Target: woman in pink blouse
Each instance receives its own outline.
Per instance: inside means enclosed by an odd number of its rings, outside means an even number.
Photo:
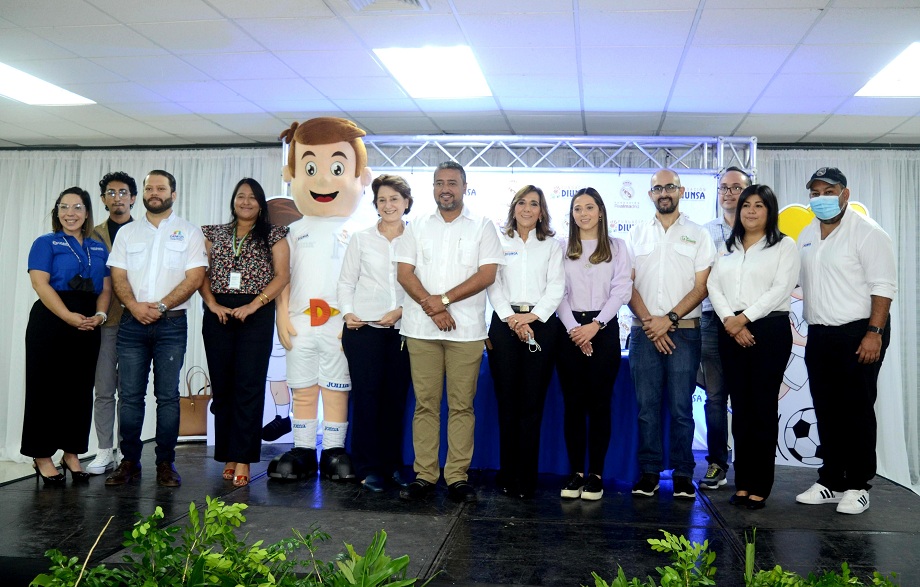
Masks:
[[[609,221],[602,198],[594,188],[588,187],[578,191],[572,199],[569,217],[569,231],[564,262],[565,278],[565,294],[557,312],[565,330],[557,354],[557,370],[562,390],[564,409],[564,435],[572,476],[561,492],[561,497],[569,499],[599,500],[603,494],[602,475],[611,433],[611,398],[621,358],[617,317],[620,307],[629,301],[632,291],[630,260],[625,244],[621,239],[608,237],[607,225]]]
[[[212,383],[212,411],[215,417],[215,439],[214,460],[226,462],[223,477],[239,487],[249,483],[250,463],[260,461],[262,419],[266,378],[274,328],[274,299],[289,281],[289,247],[285,238],[289,228],[271,225],[263,187],[255,180],[245,177],[235,187],[231,201],[232,221],[227,224],[202,226],[209,258],[209,271],[199,291],[205,304],[202,332]]]

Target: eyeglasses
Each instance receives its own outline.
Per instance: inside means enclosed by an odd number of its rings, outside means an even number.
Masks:
[[[105,192],[105,195],[112,198],[121,199],[127,198],[130,196],[130,192],[125,189],[116,190],[110,189]]]
[[[75,204],[71,205],[69,204],[61,203],[57,205],[59,212],[66,212],[71,209],[78,213],[83,211],[87,208],[82,204]]]
[[[677,192],[681,186],[673,184],[668,184],[664,186],[659,185],[653,186],[650,191],[656,194],[660,194],[664,192],[671,194]]]
[[[723,194],[730,193],[734,195],[738,195],[745,189],[741,186],[732,186],[720,185],[718,189],[719,193]]]

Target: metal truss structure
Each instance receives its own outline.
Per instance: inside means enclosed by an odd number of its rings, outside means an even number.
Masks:
[[[368,152],[368,163],[374,170],[389,169],[432,168],[446,160],[455,161],[467,168],[549,170],[592,170],[623,173],[672,168],[683,174],[716,174],[727,167],[736,166],[752,173],[756,171],[756,137],[682,137],[548,136],[450,135],[388,136],[382,135],[363,138]]]

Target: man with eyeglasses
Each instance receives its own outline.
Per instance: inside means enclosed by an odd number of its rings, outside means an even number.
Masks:
[[[400,492],[401,499],[419,500],[432,492],[439,478],[440,412],[446,374],[448,411],[448,449],[444,472],[449,498],[458,502],[477,501],[476,491],[468,482],[467,472],[472,458],[475,421],[473,407],[484,343],[487,336],[485,320],[486,288],[495,281],[498,265],[504,264],[504,253],[494,226],[489,220],[472,214],[463,201],[467,187],[465,170],[458,163],[450,161],[439,165],[434,174],[433,193],[437,208],[434,213],[410,223],[397,246],[397,278],[407,294],[401,328],[410,355],[411,373],[416,399],[413,429],[416,479]]]
[[[117,335],[123,308],[117,296],[113,295],[106,319],[101,330],[101,344],[95,374],[94,421],[98,444],[98,451],[94,460],[86,466],[86,471],[93,475],[101,475],[115,468],[115,450],[114,433],[116,413],[117,367]],[[105,244],[110,253],[119,228],[133,220],[131,213],[137,194],[136,181],[124,171],[107,173],[99,183],[102,203],[109,215],[107,219],[95,227],[96,238]]]
[[[177,197],[175,176],[163,170],[153,170],[144,179],[143,202],[147,212],[139,221],[123,227],[114,242],[108,264],[111,269],[114,291],[127,311],[123,314],[117,337],[120,391],[118,414],[122,457],[120,464],[106,479],[106,486],[124,485],[141,474],[142,430],[145,413],[145,401],[151,360],[153,364],[156,405],[156,477],[158,486],[179,487],[181,479],[174,465],[179,426],[179,377],[186,349],[188,299],[202,284],[208,262],[203,235],[199,227],[173,213],[172,207]]]
[[[877,424],[874,406],[878,394],[877,380],[890,340],[890,305],[897,291],[896,263],[891,238],[876,222],[848,208],[850,193],[845,175],[836,167],[823,167],[814,172],[807,184],[810,207],[816,217],[800,234],[797,241],[802,263],[800,281],[803,293],[804,317],[808,324],[805,360],[821,443],[823,463],[818,472],[818,481],[795,498],[798,503],[813,505],[836,503],[836,512],[846,514],[860,514],[869,508],[869,483],[876,474],[877,460],[876,450]]]
[[[665,400],[670,412],[670,444],[669,463],[673,471],[673,496],[694,499],[695,491],[692,479],[695,464],[692,449],[693,432],[692,401],[701,354],[700,304],[707,294],[706,282],[715,257],[715,247],[706,230],[679,212],[679,201],[685,191],[676,172],[665,168],[652,176],[649,196],[657,211],[650,220],[636,223],[627,242],[633,267],[633,293],[629,305],[636,318],[631,329],[629,351],[630,370],[636,392],[639,411],[639,452],[640,478],[632,489],[632,494],[651,497],[658,491],[663,462],[661,418]]]
[[[729,392],[724,387],[722,364],[718,349],[718,330],[721,324],[707,296],[702,303],[701,328],[702,347],[700,368],[697,375],[697,383],[707,391],[704,409],[707,432],[708,466],[706,474],[699,482],[700,489],[716,489],[727,483],[726,476],[728,468],[728,433],[727,410]],[[739,195],[752,184],[750,176],[741,169],[733,166],[726,169],[720,178],[718,190],[720,207],[723,214],[703,225],[710,235],[718,253],[723,252],[734,223]]]

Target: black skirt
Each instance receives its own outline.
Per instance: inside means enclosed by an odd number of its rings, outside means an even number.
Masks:
[[[63,322],[38,299],[32,307],[26,332],[25,404],[23,422],[21,454],[35,458],[51,457],[59,449],[69,453],[81,454],[87,452],[92,413],[95,368],[100,344],[100,330],[82,331]],[[92,317],[96,311],[96,293],[62,291],[58,293],[68,310]]]

